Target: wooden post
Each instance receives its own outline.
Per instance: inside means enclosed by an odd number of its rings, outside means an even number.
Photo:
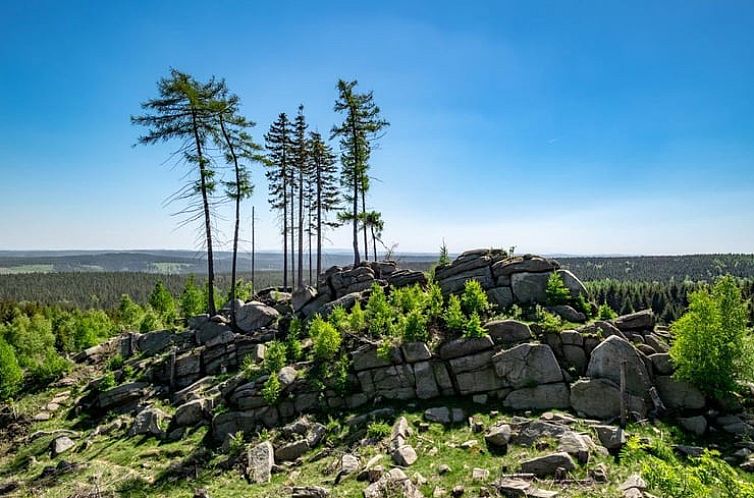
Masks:
[[[620,367],[620,428],[625,429],[627,422],[628,396],[626,388],[626,361],[622,361]]]

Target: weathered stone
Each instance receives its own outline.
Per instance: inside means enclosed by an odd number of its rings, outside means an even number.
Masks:
[[[650,378],[643,361],[634,347],[627,341],[616,336],[610,336],[592,351],[586,375],[593,378],[603,378],[611,380],[617,384],[620,380],[621,365],[625,362],[626,380],[626,388],[629,393],[640,396],[645,396],[651,386]]]
[[[562,468],[569,472],[576,468],[575,462],[568,453],[558,452],[524,461],[521,464],[521,472],[534,474],[538,477],[546,477],[554,475],[558,469]]]
[[[655,383],[660,397],[665,405],[668,409],[681,411],[688,410],[699,410],[705,407],[705,398],[701,391],[689,383],[684,381],[677,380],[669,376],[656,376]]]
[[[593,427],[602,446],[611,451],[620,450],[626,441],[625,433],[620,427],[607,425],[595,425]]]
[[[481,370],[490,366],[491,366],[492,351],[484,351],[479,353],[463,356],[449,360],[448,363],[452,372],[457,375],[463,372],[476,371]]]
[[[522,256],[511,257],[495,263],[492,267],[493,273],[495,277],[508,276],[519,273],[548,273],[558,269],[558,264],[554,261],[545,259],[537,256],[526,255]]]
[[[562,330],[559,335],[564,346],[567,345],[574,346],[583,347],[584,343],[584,338],[581,333],[574,330]]]
[[[256,411],[232,411],[222,413],[215,415],[212,422],[213,436],[216,441],[223,441],[229,434],[235,434],[240,431],[245,432],[252,432],[257,426],[259,422],[259,418]]]
[[[584,436],[575,432],[569,431],[560,436],[557,451],[566,453],[575,458],[580,464],[584,465],[588,463],[590,456],[590,446],[588,440],[588,436]]]
[[[583,347],[569,344],[563,344],[563,355],[567,365],[575,368],[577,373],[580,374],[584,372],[587,366],[587,357]]]
[[[152,356],[166,349],[176,341],[177,336],[174,332],[166,330],[161,331],[155,331],[143,334],[138,337],[138,349],[142,354],[144,356]]]
[[[493,260],[487,255],[485,254],[474,257],[469,256],[462,258],[460,257],[455,260],[449,265],[438,267],[435,272],[435,277],[438,282],[460,274],[465,273],[482,268],[489,267]]]
[[[511,426],[507,424],[500,424],[489,429],[485,435],[485,441],[489,447],[490,446],[497,448],[506,448],[510,440],[512,433]]]
[[[275,449],[274,456],[276,462],[292,461],[295,460],[304,454],[310,449],[310,445],[306,439],[300,439],[281,446]]]
[[[545,345],[531,343],[519,345],[509,350],[498,353],[492,358],[497,375],[503,380],[503,385],[518,388],[541,384],[558,382],[563,380],[560,367],[550,347]]]
[[[415,379],[412,367],[406,364],[400,364],[373,370],[372,377],[376,393],[388,399],[409,399],[415,397]]]
[[[532,340],[534,337],[531,330],[527,324],[514,320],[497,320],[486,323],[484,327],[488,332],[494,343],[509,346]]]
[[[322,307],[330,301],[331,297],[328,290],[324,293],[320,291],[315,298],[310,301],[301,309],[300,313],[308,318],[312,317],[316,314],[320,313]]]
[[[380,367],[385,367],[402,362],[402,358],[400,348],[395,347],[391,348],[387,359],[378,354],[376,346],[369,345],[358,348],[351,353],[353,369],[358,372],[363,370],[372,369]]]
[[[655,316],[652,310],[648,309],[625,315],[613,319],[612,322],[618,329],[624,332],[627,331],[640,330],[650,330],[654,328],[655,322]]]
[[[327,498],[330,494],[329,489],[319,486],[295,486],[291,488],[291,498]]]
[[[275,463],[274,458],[274,449],[272,445],[269,441],[265,441],[248,449],[246,457],[246,475],[249,482],[253,484],[258,483],[266,483],[270,481],[272,468]]]
[[[140,382],[135,382],[124,384],[110,389],[99,394],[97,401],[97,405],[100,410],[105,411],[115,410],[122,412],[132,409],[138,402],[144,398],[150,386],[148,383]]]
[[[343,475],[349,475],[354,473],[359,470],[360,463],[359,458],[352,454],[346,453],[341,457],[339,465],[339,473]]]
[[[75,443],[70,437],[64,436],[59,436],[52,441],[50,447],[51,454],[52,458],[54,458],[61,454],[66,452],[75,447]]]
[[[497,489],[503,497],[514,498],[553,498],[557,496],[559,492],[553,491],[549,491],[541,489],[535,487],[531,481],[515,478],[506,477],[498,481],[495,485]]]
[[[467,281],[472,280],[477,280],[483,289],[490,289],[496,284],[489,266],[484,267],[475,269],[462,273],[448,277],[438,281],[440,287],[443,294],[452,294],[462,292],[465,287]]]
[[[291,304],[293,308],[294,312],[299,313],[303,308],[307,304],[316,297],[317,293],[316,289],[310,286],[305,286],[297,288],[293,292],[291,298]]]
[[[580,295],[588,296],[588,291],[584,285],[573,273],[568,270],[562,269],[557,270],[557,274],[561,277],[565,285],[569,290],[573,298],[576,298]]]
[[[642,491],[646,489],[647,485],[643,478],[638,474],[633,474],[628,477],[626,481],[619,486],[619,490],[624,491],[631,489],[637,489]]]
[[[410,342],[408,343],[404,343],[401,347],[406,362],[410,363],[414,363],[422,361],[429,360],[432,356],[426,343],[422,342]]]
[[[415,285],[425,286],[427,283],[427,277],[423,272],[414,270],[402,269],[403,270],[398,270],[391,273],[386,277],[389,285],[396,288]]]
[[[571,387],[571,405],[575,411],[583,416],[600,419],[610,419],[620,415],[620,391],[618,385],[607,379],[588,379],[575,382]],[[646,408],[642,399],[635,396],[629,396],[629,404],[628,409],[642,415],[646,414]]]
[[[332,274],[329,279],[331,287],[335,292],[335,297],[339,298],[348,294],[359,293],[370,288],[375,279],[375,274],[371,267],[367,266],[356,266],[358,267],[348,269]]]
[[[437,396],[441,393],[435,378],[434,369],[431,363],[427,361],[422,361],[424,362],[415,363],[413,367],[416,385],[415,389],[417,397],[421,399],[429,399]]]
[[[554,384],[544,384],[533,387],[517,389],[506,396],[503,402],[503,406],[516,410],[533,410],[556,409],[565,409],[570,407],[570,399],[568,387],[563,383],[556,383]]]
[[[285,366],[279,370],[278,375],[279,380],[282,386],[288,386],[292,384],[295,380],[297,376],[297,372],[295,368],[291,366]]]
[[[395,468],[383,474],[379,479],[368,486],[363,492],[365,498],[383,498],[387,496],[398,498],[423,498],[423,494],[411,481],[401,469]]]
[[[454,394],[454,385],[444,362],[440,361],[431,362],[438,387],[443,395],[450,395]]]
[[[511,276],[511,286],[514,297],[516,301],[522,304],[527,304],[544,303],[546,300],[546,294],[545,290],[549,277],[549,273],[516,273]]]
[[[441,346],[439,350],[439,354],[442,359],[446,360],[468,355],[482,351],[492,349],[493,345],[492,339],[488,336],[476,338],[461,338],[449,341]]]
[[[151,407],[145,409],[138,413],[131,427],[128,432],[129,436],[142,435],[149,435],[158,436],[162,435],[164,431],[161,426],[168,417],[163,411],[157,408]]]
[[[515,303],[511,287],[509,286],[498,286],[487,290],[488,299],[491,304],[496,305],[498,310],[505,310]]]
[[[686,430],[694,434],[699,436],[704,435],[707,429],[707,422],[706,418],[702,414],[697,416],[690,417],[684,418],[679,418],[678,423]]]
[[[569,305],[556,305],[547,307],[547,310],[557,315],[567,322],[582,323],[586,321],[586,315]]]
[[[236,322],[239,328],[246,332],[251,332],[271,325],[280,317],[280,313],[273,308],[257,301],[252,301],[245,304],[237,311]]]
[[[656,353],[649,356],[649,358],[652,363],[654,371],[657,375],[672,375],[674,371],[674,367],[671,359],[669,353]]]
[[[490,472],[488,469],[479,468],[476,468],[472,469],[472,476],[471,476],[473,481],[485,481],[489,478]]]
[[[646,344],[654,349],[658,353],[667,353],[670,349],[669,345],[654,334],[648,334],[644,336]]]
[[[186,427],[193,426],[203,421],[208,414],[209,400],[203,399],[196,399],[181,405],[177,408],[172,420],[173,425],[177,427]]]
[[[327,303],[320,308],[320,313],[324,318],[330,315],[335,308],[342,308],[347,311],[351,310],[355,306],[356,302],[360,302],[362,297],[361,292],[349,292],[332,301]]]
[[[391,454],[392,459],[397,465],[402,466],[409,466],[413,464],[418,458],[416,453],[412,446],[405,444],[395,449]]]
[[[451,409],[447,407],[435,407],[425,410],[424,415],[425,419],[431,422],[435,422],[444,424],[459,423],[465,421],[465,414],[463,410],[459,408],[455,408]]]
[[[456,374],[456,383],[458,387],[459,394],[464,395],[482,392],[493,391],[505,387],[504,383],[497,376],[493,367],[489,366],[479,370],[469,371]]]
[[[533,445],[539,439],[545,437],[559,437],[566,432],[570,430],[566,425],[539,420],[526,420],[525,418],[523,423],[514,423],[514,431],[511,442],[518,445],[529,446]]]

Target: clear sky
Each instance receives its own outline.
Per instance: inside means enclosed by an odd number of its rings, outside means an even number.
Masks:
[[[479,246],[515,246],[526,252],[590,254],[651,254],[754,251],[754,3],[747,1],[490,1],[486,2],[166,1],[20,1],[0,3],[0,249],[73,249],[193,248],[196,233],[180,228],[163,202],[180,184],[182,173],[164,164],[171,147],[132,147],[141,131],[129,125],[129,116],[139,112],[139,102],[155,95],[155,82],[173,67],[202,78],[221,76],[242,99],[244,114],[258,123],[253,134],[259,141],[276,115],[304,103],[311,127],[326,133],[338,118],[332,111],[337,78],[358,79],[362,88],[371,89],[391,125],[372,161],[374,183],[368,203],[386,218],[385,240],[403,251],[436,251],[444,237],[452,251]],[[259,248],[276,249],[279,237],[267,205],[267,187],[261,172],[256,170],[257,195],[244,208],[247,224],[252,203],[257,207]],[[349,247],[347,228],[331,233],[331,247]]]

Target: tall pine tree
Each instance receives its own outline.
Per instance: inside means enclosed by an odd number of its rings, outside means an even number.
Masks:
[[[316,132],[311,132],[309,142],[309,156],[310,166],[309,171],[310,177],[309,184],[314,185],[313,206],[313,220],[311,229],[316,233],[316,274],[318,280],[322,270],[322,247],[323,233],[326,228],[337,226],[337,223],[328,221],[328,213],[339,209],[339,180],[337,174],[336,156],[329,145],[325,143],[321,135]]]
[[[298,198],[297,206],[298,210],[297,230],[298,236],[298,253],[296,287],[303,287],[303,252],[304,230],[304,210],[305,204],[304,200],[305,180],[308,176],[309,161],[308,163],[307,125],[303,111],[303,105],[299,105],[298,112],[294,124],[293,152],[295,172],[297,179],[295,184]]]
[[[374,102],[372,92],[360,93],[355,92],[356,81],[347,82],[341,79],[338,83],[338,98],[335,103],[334,110],[345,115],[343,123],[332,127],[331,137],[340,139],[342,174],[341,179],[346,190],[346,199],[352,206],[347,218],[352,222],[354,265],[360,264],[361,259],[359,250],[358,231],[358,223],[366,209],[365,195],[368,184],[368,163],[374,142],[379,136],[381,131],[390,124],[381,117],[379,108]],[[364,226],[365,252],[369,251],[366,241],[366,228]],[[359,213],[359,202],[361,196],[362,209]]]
[[[215,316],[214,281],[213,228],[211,209],[211,198],[216,186],[215,171],[212,166],[212,162],[206,153],[206,145],[208,138],[214,133],[216,122],[211,104],[222,95],[223,85],[213,78],[205,83],[200,83],[188,74],[172,69],[169,77],[163,78],[158,82],[158,97],[145,101],[141,106],[145,114],[131,117],[132,124],[144,126],[148,129],[147,133],[139,138],[139,144],[149,145],[173,140],[181,144],[177,154],[185,163],[195,169],[197,176],[174,195],[171,200],[188,200],[190,204],[178,213],[185,216],[182,225],[203,220],[203,232],[207,253],[208,275],[207,290],[209,298],[207,312]]]
[[[286,114],[282,112],[271,126],[269,131],[265,136],[265,143],[267,151],[267,161],[268,169],[265,174],[268,181],[269,201],[272,208],[281,212],[283,244],[283,286],[288,288],[288,245],[289,223],[290,193],[293,176],[293,163],[292,130],[291,123]]]

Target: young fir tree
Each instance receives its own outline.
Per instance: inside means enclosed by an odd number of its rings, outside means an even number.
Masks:
[[[286,114],[282,112],[271,126],[269,131],[265,136],[265,144],[268,152],[267,161],[269,168],[265,174],[268,181],[269,195],[269,201],[272,208],[281,212],[283,244],[283,286],[288,288],[288,245],[289,219],[288,215],[290,198],[290,186],[292,182],[293,164],[292,135],[291,123]]]
[[[240,213],[241,201],[251,197],[253,190],[248,167],[249,162],[263,162],[264,158],[261,153],[261,147],[255,143],[246,130],[252,127],[256,124],[248,120],[239,113],[240,100],[238,96],[229,93],[223,82],[224,92],[221,99],[215,102],[219,133],[215,137],[218,146],[225,154],[225,161],[233,167],[233,175],[232,180],[224,182],[226,196],[234,203],[235,215],[232,257],[230,301],[234,302],[236,298],[237,284],[237,259],[240,225]],[[231,304],[231,324],[236,327],[236,306]]]
[[[315,191],[313,203],[313,230],[316,234],[316,274],[318,280],[322,270],[322,247],[323,233],[326,228],[337,226],[337,223],[328,221],[328,214],[339,208],[339,193],[336,158],[330,146],[325,143],[321,135],[316,132],[311,132],[309,141],[310,179],[309,183],[315,185]]]
[[[374,141],[379,137],[380,131],[390,124],[381,117],[379,108],[374,102],[372,92],[364,93],[355,92],[356,81],[347,82],[341,79],[338,83],[339,95],[334,107],[334,111],[345,114],[344,121],[332,128],[331,137],[340,139],[342,171],[341,179],[346,192],[345,198],[352,206],[348,217],[352,223],[354,258],[354,265],[359,264],[361,259],[359,251],[358,232],[359,214],[359,200],[362,199],[362,214],[366,208],[365,191],[368,186],[368,163]],[[365,251],[367,251],[365,230]]]
[[[212,134],[215,122],[210,104],[222,94],[223,86],[212,78],[206,83],[199,82],[189,75],[173,69],[169,77],[161,79],[158,83],[158,97],[144,102],[141,106],[145,114],[131,117],[132,124],[144,126],[148,129],[146,134],[140,137],[138,143],[148,145],[174,140],[181,144],[178,154],[185,163],[195,168],[199,178],[192,180],[174,195],[172,200],[189,200],[198,197],[200,201],[198,205],[192,203],[180,212],[187,217],[182,224],[203,220],[208,266],[208,311],[210,315],[216,314],[214,289],[213,227],[211,213],[211,198],[216,186],[215,173],[210,159],[206,153],[206,144],[208,137]]]
[[[298,112],[294,124],[293,152],[295,172],[297,178],[296,183],[298,215],[297,223],[298,241],[298,255],[296,284],[298,288],[303,287],[303,260],[304,210],[305,204],[304,200],[305,180],[308,176],[309,163],[308,158],[308,142],[306,134],[307,126],[303,110],[303,105],[299,105]]]

